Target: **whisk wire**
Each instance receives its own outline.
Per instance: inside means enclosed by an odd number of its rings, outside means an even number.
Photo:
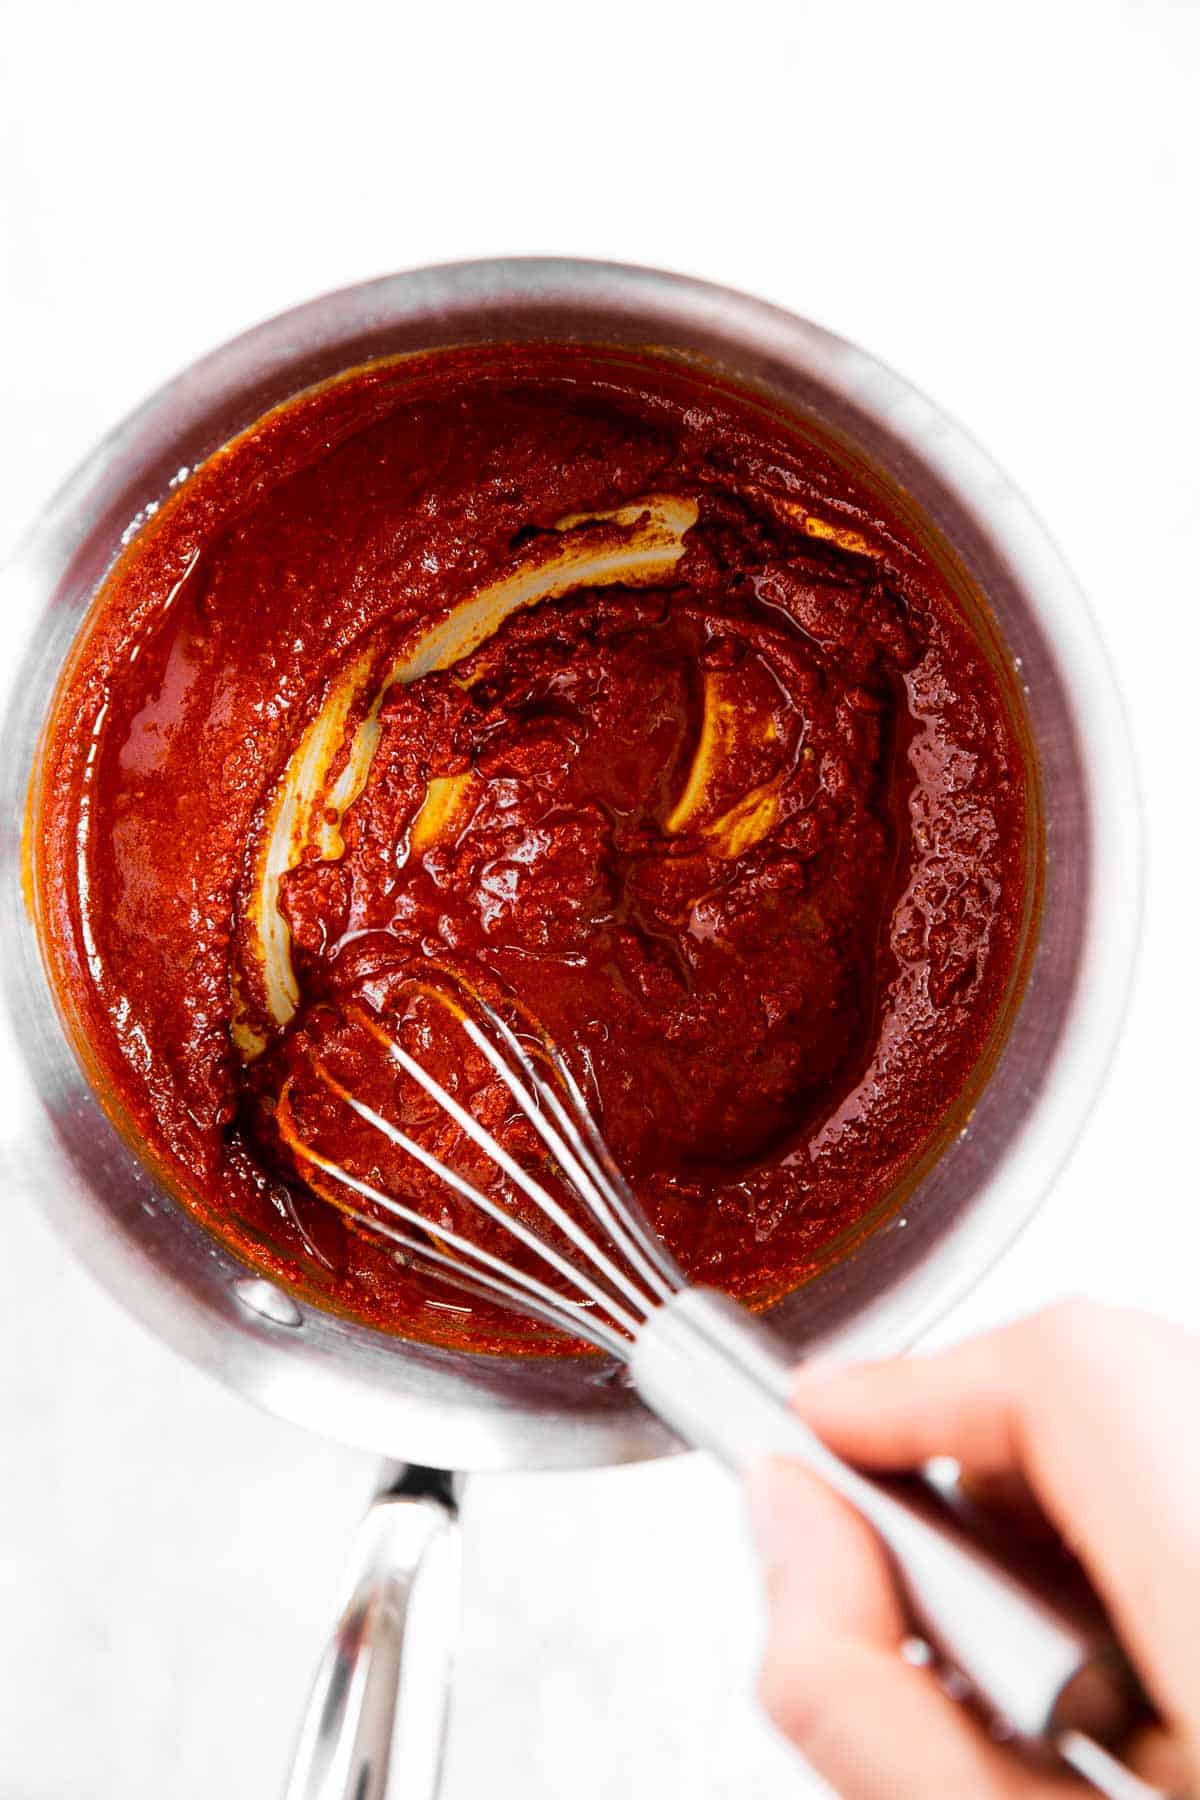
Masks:
[[[393,1037],[366,1014],[354,1013],[394,1060],[455,1121],[467,1136],[487,1155],[642,1316],[635,1323],[622,1316],[621,1325],[634,1332],[654,1308],[640,1287],[516,1159]],[[507,1066],[459,1007],[454,1014],[497,1072],[558,1161],[561,1149],[564,1169],[576,1183],[589,1206],[606,1204],[563,1142],[541,1116],[517,1075]],[[483,1208],[557,1268],[567,1278],[584,1287],[592,1298],[616,1311],[615,1303],[573,1264],[559,1256],[540,1234],[529,1232],[509,1212],[490,1203]],[[428,1154],[376,1113],[369,1117],[394,1143],[411,1152],[434,1173]],[[362,1103],[346,1096],[361,1117],[368,1117]],[[463,1192],[456,1179],[451,1185]]]
[[[539,1079],[530,1056],[511,1027],[480,998],[479,1005],[527,1079],[520,1079],[471,1017],[459,1011],[460,1022],[472,1042],[485,1055],[568,1178],[575,1184],[612,1240],[660,1301],[668,1299],[680,1286],[679,1280],[668,1281],[644,1251],[621,1195],[613,1192],[607,1175],[590,1152],[578,1125],[563,1105],[551,1084]],[[585,1102],[564,1064],[548,1050],[556,1075],[568,1082],[572,1099],[583,1119],[588,1118]],[[560,1129],[550,1123],[543,1107],[550,1106]]]
[[[343,1215],[446,1271],[462,1278],[465,1267],[429,1242],[430,1234],[460,1253],[472,1275],[509,1302],[538,1308],[540,1317],[553,1312],[552,1322],[562,1329],[605,1340],[605,1347],[620,1353],[620,1338],[596,1319],[576,1316],[580,1305],[449,1227],[432,1225],[428,1218],[354,1174],[306,1143],[292,1129],[286,1100],[283,1096],[276,1114],[286,1142],[313,1168],[383,1209],[388,1215],[416,1227],[423,1235],[419,1238],[407,1235],[385,1221],[335,1201]],[[513,1229],[520,1225],[479,1190],[348,1093],[327,1072],[319,1071],[335,1092],[367,1122],[377,1125],[394,1141],[469,1202]],[[521,1230],[520,1236],[579,1286],[589,1289],[588,1297],[601,1303],[621,1328],[633,1336],[639,1324],[604,1294],[535,1235]],[[493,1269],[501,1279],[495,1279],[484,1271]]]
[[[357,1116],[376,1129],[475,1208],[505,1228],[507,1232],[551,1266],[567,1282],[608,1313],[623,1330],[634,1336],[643,1320],[636,1317],[574,1262],[560,1254],[543,1236],[527,1227],[524,1222],[343,1086],[319,1063],[315,1064],[320,1077]],[[554,1223],[575,1224],[546,1191],[454,1098],[386,1033],[379,1034],[397,1061],[462,1127],[470,1137]],[[403,1207],[404,1215],[450,1242],[450,1233]],[[374,1189],[369,1196],[395,1214],[402,1204]],[[468,1254],[483,1260],[488,1254],[470,1240],[459,1238],[458,1242]],[[498,1259],[490,1259],[512,1277],[521,1273]],[[647,1317],[650,1308],[633,1287]]]
[[[314,1051],[308,1059],[319,1080],[350,1111],[539,1260],[570,1291],[566,1294],[453,1229],[441,1226],[317,1150],[299,1131],[286,1083],[275,1108],[278,1128],[296,1157],[331,1182],[377,1207],[385,1218],[361,1211],[313,1180],[317,1192],[361,1228],[378,1233],[407,1252],[412,1267],[463,1290],[484,1292],[621,1357],[659,1307],[684,1290],[684,1276],[641,1220],[636,1201],[612,1159],[576,1081],[561,1054],[536,1023],[530,1021],[530,1047],[488,1000],[453,970],[435,964],[432,977],[413,982],[415,990],[440,1004],[495,1073],[580,1201],[586,1218],[576,1217],[393,1035],[376,1012],[360,1004],[347,1008],[344,1016],[374,1039],[382,1051],[505,1176],[570,1247],[566,1255],[548,1236],[452,1167],[340,1081]]]
[[[686,1282],[682,1272],[663,1246],[643,1223],[637,1201],[615,1162],[569,1068],[555,1047],[547,1046],[548,1052],[577,1112],[578,1122],[573,1121],[552,1090],[547,1090],[547,1096],[574,1139],[577,1151],[598,1184],[609,1197],[612,1212],[619,1220],[632,1248],[627,1253],[649,1271],[646,1277],[664,1301],[683,1290]]]
[[[620,1360],[628,1355],[628,1341],[584,1309],[585,1302],[569,1300],[536,1279],[510,1267],[501,1260],[487,1255],[483,1260],[506,1271],[502,1277],[493,1276],[484,1268],[472,1268],[469,1273],[462,1260],[447,1253],[341,1201],[336,1203],[343,1216],[363,1228],[378,1233],[410,1253],[408,1265],[466,1293],[497,1299],[566,1333],[579,1337]]]

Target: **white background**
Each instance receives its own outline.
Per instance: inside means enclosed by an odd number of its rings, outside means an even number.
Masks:
[[[1199,1234],[1195,1153],[1200,496],[1197,251],[1200,11],[1186,0],[737,4],[459,5],[79,3],[0,5],[0,545],[6,545],[93,440],[153,386],[220,339],[312,293],[396,267],[496,252],[566,252],[663,264],[748,288],[862,341],[968,424],[1029,493],[1091,595],[1130,706],[1147,804],[1152,880],[1135,1000],[1105,1099],[1051,1204],[941,1337],[1078,1288],[1195,1318]],[[0,1794],[4,1800],[238,1800],[275,1794],[348,1537],[372,1481],[372,1462],[256,1414],[151,1342],[69,1260],[8,1171],[0,1266]],[[448,1797],[749,1799],[810,1791],[798,1765],[755,1716],[751,1692],[758,1600],[735,1497],[692,1458],[666,1467],[479,1482],[469,1508],[466,1626]]]

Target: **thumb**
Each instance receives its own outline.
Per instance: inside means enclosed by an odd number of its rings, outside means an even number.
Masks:
[[[1056,1777],[1025,1772],[989,1742],[964,1710],[945,1695],[928,1669],[909,1666],[898,1652],[906,1634],[904,1615],[885,1552],[869,1527],[816,1477],[797,1465],[771,1461],[750,1468],[746,1481],[752,1529],[764,1563],[769,1613],[768,1639],[760,1682],[762,1704],[773,1722],[845,1800],[928,1800],[931,1795],[970,1795],[972,1800],[1059,1800],[1080,1790]]]
[[[899,1647],[905,1633],[904,1620],[885,1551],[867,1524],[816,1476],[796,1464],[777,1459],[763,1459],[746,1471],[746,1491],[753,1537],[762,1562],[773,1629],[821,1637],[828,1633],[858,1638],[890,1650]]]

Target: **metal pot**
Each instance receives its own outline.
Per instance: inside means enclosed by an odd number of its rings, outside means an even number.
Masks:
[[[629,1391],[586,1360],[481,1358],[399,1341],[308,1307],[245,1269],[172,1201],[106,1119],[58,1019],[21,889],[21,822],[46,710],[67,647],[127,528],[186,471],[269,408],[308,385],[375,356],[469,342],[551,338],[687,352],[818,428],[907,496],[983,594],[1018,665],[1040,772],[1046,842],[1044,901],[1028,981],[1006,1041],[965,1129],[930,1168],[906,1209],[774,1310],[772,1321],[796,1349],[880,1354],[903,1346],[968,1289],[1025,1223],[1063,1161],[1095,1096],[1119,1025],[1139,921],[1140,855],[1137,804],[1123,718],[1104,657],[1075,584],[1025,502],[979,447],[925,398],[862,351],[789,314],[734,292],[654,270],[567,260],[495,260],[413,271],[340,291],[271,320],[200,360],[151,398],[104,442],[49,506],[3,576],[7,614],[29,626],[3,723],[0,921],[4,994],[27,1084],[18,1165],[93,1272],[134,1314],[174,1347],[271,1411],[338,1438],[448,1470],[579,1466],[657,1455],[675,1446]]]

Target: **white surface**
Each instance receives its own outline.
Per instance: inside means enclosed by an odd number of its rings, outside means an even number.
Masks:
[[[1196,858],[1200,528],[1195,272],[1200,10],[1170,0],[800,4],[544,6],[264,5],[214,0],[202,7],[0,2],[0,545],[6,544],[102,430],[197,352],[290,302],[387,268],[491,252],[573,252],[672,265],[764,294],[852,336],[893,363],[970,426],[1034,499],[1092,597],[1128,696],[1147,796],[1153,864],[1144,956],[1126,1036],[1103,1104],[1050,1206],[942,1337],[1078,1288],[1195,1318],[1199,1232],[1195,1162]],[[349,1533],[372,1479],[371,1463],[256,1414],[171,1358],[88,1283],[26,1202],[8,1207],[0,1276],[0,1790],[5,1800],[250,1798],[276,1793]],[[807,1778],[756,1717],[750,1693],[758,1601],[734,1495],[697,1460],[627,1471],[480,1482],[470,1506],[467,1617],[447,1797],[749,1799],[810,1792]]]

